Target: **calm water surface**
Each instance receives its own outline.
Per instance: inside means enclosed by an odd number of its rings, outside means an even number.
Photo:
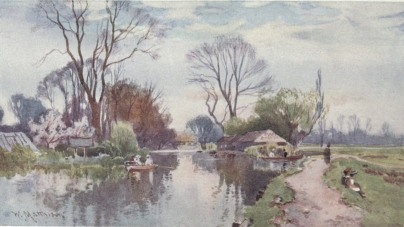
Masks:
[[[268,184],[269,180],[278,175],[281,170],[300,164],[293,162],[272,162],[249,158],[245,156],[237,156],[233,158],[216,158],[205,153],[200,153],[181,151],[152,152],[153,161],[162,166],[152,171],[135,172],[128,178],[123,176],[117,179],[108,178],[104,180],[96,180],[84,177],[70,177],[62,172],[58,173],[49,173],[33,171],[24,176],[17,175],[10,179],[0,178],[0,225],[51,225],[132,226],[230,226],[235,221],[243,220],[243,211],[244,207],[255,203],[257,192]]]

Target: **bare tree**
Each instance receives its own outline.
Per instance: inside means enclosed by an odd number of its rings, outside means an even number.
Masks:
[[[364,131],[364,139],[366,139],[367,134],[371,131],[372,127],[371,119],[369,118],[367,118]]]
[[[37,98],[43,98],[49,101],[50,105],[52,110],[55,110],[54,102],[55,100],[55,95],[54,88],[56,84],[56,78],[57,80],[56,71],[54,71],[49,74],[41,81],[37,87]]]
[[[91,120],[98,139],[102,137],[101,126],[101,105],[106,88],[106,77],[110,67],[130,59],[135,53],[140,52],[148,54],[155,58],[157,56],[153,50],[155,41],[163,36],[163,29],[160,28],[158,22],[143,11],[132,7],[129,1],[106,1],[105,7],[104,11],[96,10],[90,10],[90,5],[88,1],[84,0],[56,1],[58,0],[43,0],[39,2],[38,7],[50,23],[60,29],[65,43],[65,51],[53,50],[46,55],[43,60],[54,51],[58,51],[69,56],[72,61],[77,72],[78,78],[86,94],[91,110]],[[90,20],[91,13],[104,13],[99,21]],[[85,43],[93,46],[89,52]],[[88,64],[86,71],[86,59]]]
[[[349,121],[348,120],[349,131],[352,132],[353,138],[355,142],[356,140],[356,136],[360,129],[360,120],[357,116],[356,114],[352,115],[351,115],[348,117]]]
[[[340,142],[343,142],[342,139],[343,126],[344,126],[345,115],[341,114],[340,114],[337,119],[339,130],[339,134],[340,134],[339,136]]]
[[[271,91],[273,79],[267,72],[267,63],[261,59],[257,59],[255,48],[240,37],[219,36],[211,43],[205,43],[190,51],[187,55],[187,59],[190,64],[190,75],[189,82],[197,84],[202,88],[206,95],[205,104],[207,105],[209,115],[214,119],[215,123],[219,125],[223,128],[223,123],[228,113],[230,118],[237,117],[237,112],[240,108],[238,105],[240,96],[257,95]],[[223,114],[220,119],[216,111],[218,106],[224,106]],[[218,104],[223,101],[222,105]]]
[[[318,126],[318,128],[320,139],[320,147],[323,147],[324,143],[324,138],[326,130],[326,124],[327,120],[326,119],[322,119],[317,122]]]
[[[386,122],[384,122],[381,128],[381,132],[382,136],[384,136],[386,138],[390,137],[392,134],[391,130],[390,129],[390,125]]]

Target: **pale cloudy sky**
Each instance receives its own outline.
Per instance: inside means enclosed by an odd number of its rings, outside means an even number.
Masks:
[[[215,36],[222,34],[239,35],[256,47],[259,56],[269,62],[269,72],[275,77],[278,87],[294,87],[306,90],[314,88],[318,68],[322,70],[325,100],[330,106],[329,119],[335,122],[340,114],[348,115],[357,114],[364,124],[367,118],[371,118],[373,125],[372,133],[378,133],[383,122],[387,121],[396,133],[404,133],[404,53],[404,3],[396,2],[287,2],[253,1],[143,1],[136,4],[147,10],[160,20],[173,26],[167,33],[167,38],[159,46],[159,60],[153,60],[142,55],[138,55],[126,63],[126,76],[141,82],[154,81],[165,93],[164,101],[174,120],[171,126],[179,130],[183,129],[187,120],[201,114],[206,114],[206,109],[201,91],[187,83],[188,70],[185,55],[199,44],[212,41]],[[54,54],[39,67],[35,65],[46,53],[57,47],[63,48],[63,41],[59,30],[45,29],[35,29],[35,16],[32,11],[36,1],[8,1],[0,0],[0,105],[7,111],[7,100],[12,94],[23,93],[27,96],[35,95],[37,84],[46,74],[55,69],[63,67],[68,61],[68,57]],[[15,120],[11,113],[6,112],[4,123],[10,123]]]

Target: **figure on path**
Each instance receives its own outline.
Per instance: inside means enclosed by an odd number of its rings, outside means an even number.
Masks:
[[[331,150],[330,149],[330,142],[328,142],[323,154],[324,154],[324,160],[327,165],[331,164],[330,163]]]

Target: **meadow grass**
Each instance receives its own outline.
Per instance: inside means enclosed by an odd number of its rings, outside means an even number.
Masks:
[[[292,201],[294,194],[293,190],[287,187],[285,180],[285,175],[283,174],[273,179],[269,184],[262,198],[256,202],[256,204],[252,206],[246,207],[245,212],[245,217],[253,220],[253,226],[275,226],[272,220],[277,216],[284,219],[284,214],[282,209],[277,206],[274,202],[274,197],[281,196],[283,200],[278,204],[284,204]]]
[[[376,145],[370,146],[361,146],[357,145],[353,146],[349,145],[331,145],[331,154],[344,154],[357,156],[361,158],[369,161],[373,163],[377,163],[387,165],[394,167],[400,167],[404,168],[404,147],[400,146],[380,146]],[[324,148],[305,145],[300,148],[301,151],[306,152],[323,152]]]
[[[262,198],[255,203],[257,204],[245,208],[245,218],[253,220],[253,226],[263,226],[268,227],[277,226],[273,221],[276,217],[280,218],[282,222],[287,221],[282,207],[277,207],[293,201],[294,195],[294,191],[286,185],[285,178],[292,175],[296,174],[302,171],[302,168],[291,168],[285,172],[270,181],[264,194]],[[274,203],[274,198],[280,196],[282,199],[278,204]],[[304,162],[299,165],[302,167]]]
[[[393,226],[401,226],[404,221],[404,202],[403,204],[404,190],[403,185],[399,182],[404,182],[399,173],[404,172],[404,169],[400,172],[393,168],[388,168],[359,161],[352,158],[344,159],[340,158],[332,161],[329,171],[324,174],[324,179],[329,186],[342,192],[343,200],[346,204],[359,206],[365,210],[365,215],[361,224],[366,227]],[[356,192],[342,185],[341,182],[341,178],[343,171],[347,166],[359,172],[355,178],[355,182],[359,183],[366,196],[364,199]],[[396,179],[395,183],[389,183],[384,179],[390,179],[389,177],[392,172],[394,176],[391,177]],[[381,174],[372,174],[372,172],[378,172]]]

